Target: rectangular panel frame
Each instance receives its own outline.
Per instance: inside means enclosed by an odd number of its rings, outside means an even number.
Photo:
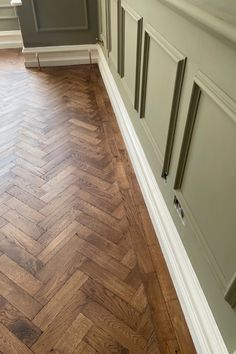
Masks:
[[[41,32],[48,32],[67,31],[86,30],[88,30],[88,13],[87,0],[82,0],[84,5],[84,11],[85,25],[83,26],[78,26],[58,27],[41,27],[39,26],[37,14],[35,4],[35,0],[30,0],[32,8],[34,23],[36,32],[40,33]]]
[[[186,217],[187,217],[192,229],[204,251],[205,256],[213,274],[218,283],[220,288],[224,294],[225,301],[228,301],[231,306],[236,306],[234,305],[236,289],[235,288],[236,282],[234,280],[229,284],[214,255],[207,243],[204,236],[199,228],[191,211],[181,191],[182,184],[184,179],[185,169],[187,163],[189,150],[190,149],[194,127],[202,94],[205,94],[236,124],[236,102],[234,101],[203,73],[199,71],[195,77],[193,83],[192,93],[189,106],[188,114],[185,127],[184,135],[181,148],[174,186],[182,205],[185,210]]]
[[[166,143],[164,156],[163,158],[160,150],[152,137],[152,134],[146,124],[144,122],[145,129],[148,134],[149,138],[151,137],[151,143],[155,145],[155,149],[160,160],[163,159],[161,176],[165,179],[167,179],[169,172],[175,136],[175,132],[177,123],[178,116],[185,70],[187,58],[177,49],[165,38],[151,26],[147,25],[145,29],[145,38],[144,47],[142,87],[141,94],[141,99],[140,118],[145,118],[146,104],[146,100],[148,80],[149,61],[150,49],[150,42],[152,38],[156,44],[171,58],[176,65],[176,73],[175,82],[171,107],[171,113],[170,113],[168,130]]]
[[[119,75],[120,73],[121,78],[125,78],[125,19],[126,13],[134,20],[137,25],[137,39],[136,44],[137,42],[136,54],[135,85],[135,89],[134,93],[131,92],[125,83],[124,86],[130,99],[133,103],[135,110],[138,111],[139,107],[140,82],[141,66],[142,43],[143,25],[143,18],[130,7],[125,0],[121,1],[121,2],[121,27],[120,34],[121,32],[120,61],[120,70]]]

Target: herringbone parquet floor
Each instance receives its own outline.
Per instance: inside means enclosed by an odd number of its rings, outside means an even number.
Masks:
[[[194,348],[144,203],[97,67],[89,66],[44,69],[40,71],[24,69],[21,56],[15,51],[0,51],[0,58],[0,272],[0,352],[5,354],[38,353],[92,353],[108,354],[112,353],[195,354]]]

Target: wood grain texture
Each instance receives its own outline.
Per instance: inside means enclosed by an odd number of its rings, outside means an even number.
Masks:
[[[26,70],[22,64],[22,58],[17,51],[0,51],[0,88],[1,106],[0,129],[0,353],[61,353],[108,354],[112,353],[153,354],[196,354],[186,323],[130,162],[97,66],[88,66]]]

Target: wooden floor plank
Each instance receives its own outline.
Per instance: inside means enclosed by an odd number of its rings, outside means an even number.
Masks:
[[[72,354],[76,349],[79,345],[84,337],[92,326],[92,322],[82,314],[80,313],[67,330],[62,337],[56,344],[54,348],[54,350],[58,350],[59,352],[63,352],[68,354]]]
[[[82,313],[90,319],[93,323],[99,327],[101,327],[115,339],[119,343],[126,348],[133,351],[135,350],[137,354],[139,353],[143,353],[146,347],[146,341],[144,337],[135,333],[132,329],[112,315],[109,311],[106,310],[101,306],[95,303],[91,303],[86,305],[82,311]]]
[[[86,261],[81,265],[80,269],[91,278],[110,290],[120,297],[122,299],[127,302],[133,297],[135,290],[130,286],[118,278],[110,272],[101,267],[95,263],[91,261]]]
[[[23,248],[15,242],[5,237],[4,238],[4,234],[0,234],[0,250],[4,253],[10,258],[17,263],[27,271],[33,275],[35,275],[43,266],[42,262],[29,253]]]
[[[43,284],[30,273],[13,261],[4,254],[0,257],[0,271],[7,276],[7,277],[32,296],[39,290],[42,285]]]
[[[3,274],[1,272],[0,274],[0,295],[4,297],[14,306],[20,311],[25,314],[25,316],[29,318],[29,319],[33,319],[36,314],[41,310],[42,306],[32,297]]]
[[[75,292],[70,302],[64,307],[57,316],[34,344],[31,348],[35,354],[43,354],[51,351],[62,336],[65,332],[71,325],[75,319],[81,312],[84,305],[88,303],[88,299],[86,295],[80,291]]]
[[[103,327],[93,326],[90,330],[86,335],[85,338],[85,342],[89,344],[90,346],[96,350],[96,353],[103,354],[118,353],[116,354],[128,353],[127,348],[125,348],[116,341],[113,337],[103,330]]]
[[[34,324],[42,330],[45,330],[58,314],[66,304],[70,301],[73,296],[73,293],[79,289],[88,278],[86,275],[78,270],[71,277],[65,284],[57,293],[43,308],[36,316],[33,321]]]
[[[0,322],[21,341],[26,345],[29,346],[33,345],[35,341],[39,338],[41,334],[41,330],[37,327],[29,320],[19,311],[4,298],[0,295]]]
[[[136,330],[140,321],[141,317],[140,313],[131,306],[126,302],[93,280],[89,279],[81,288],[82,291],[86,293],[89,297],[112,313],[118,318],[125,323],[130,327],[135,330]]]
[[[0,347],[4,354],[32,354],[32,352],[23,342],[19,340],[6,328],[0,323]]]
[[[43,248],[41,244],[36,241],[36,240],[20,230],[11,223],[8,223],[1,228],[1,231],[6,237],[14,242],[23,248],[31,254],[35,256],[39,254],[42,250]]]

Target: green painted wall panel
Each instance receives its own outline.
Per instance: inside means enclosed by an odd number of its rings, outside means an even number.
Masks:
[[[23,0],[23,5],[17,8],[25,47],[51,46],[66,45],[89,44],[96,43],[96,39],[98,35],[98,16],[97,1],[95,0],[40,0]]]

